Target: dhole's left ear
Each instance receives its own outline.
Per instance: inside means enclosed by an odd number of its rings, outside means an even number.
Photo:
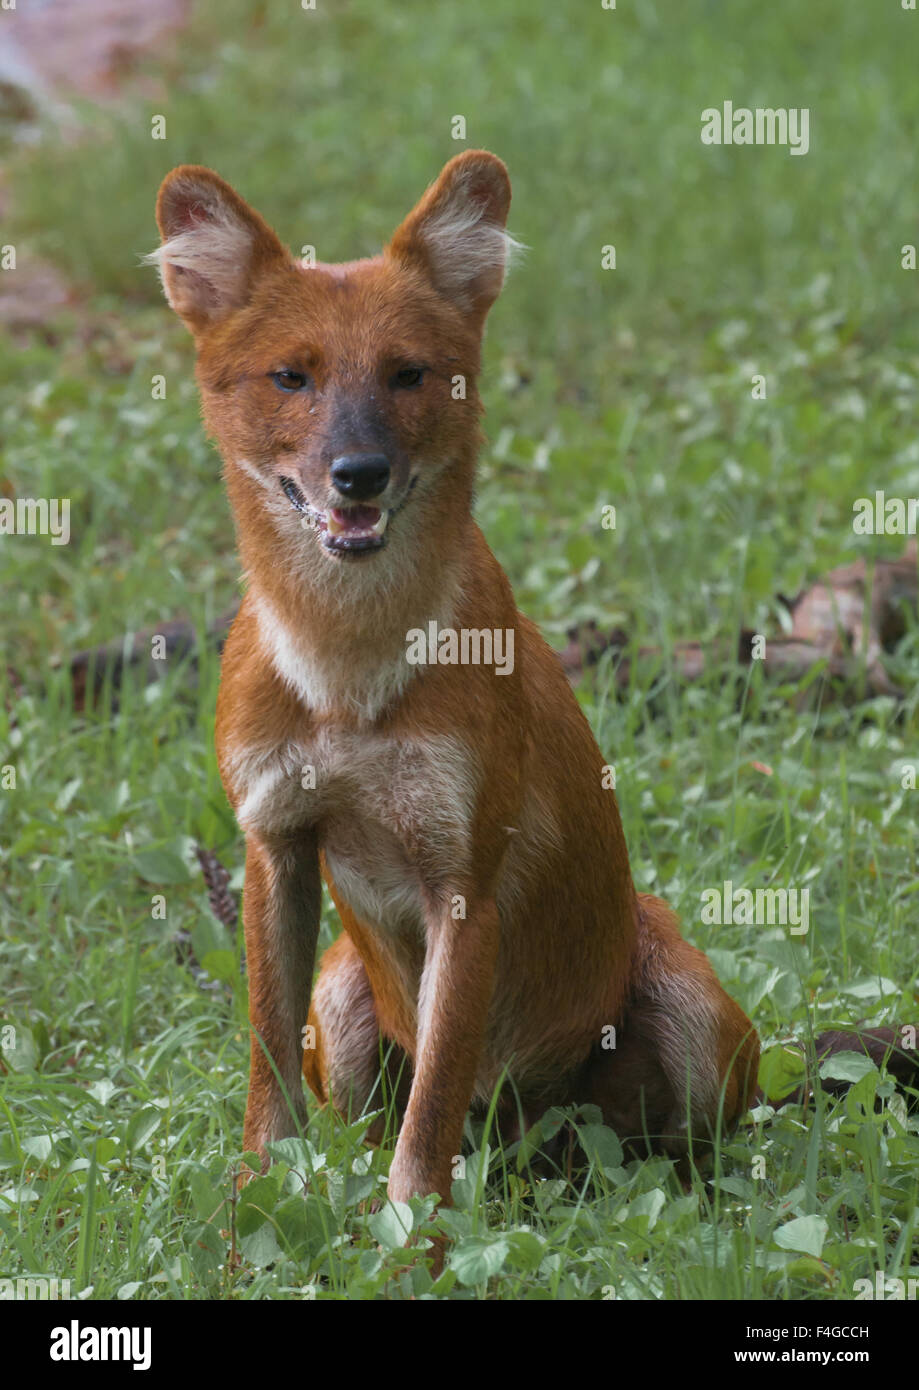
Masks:
[[[246,303],[258,274],[273,266],[293,266],[292,257],[261,217],[217,174],[203,166],[183,165],[172,171],[160,185],[155,215],[162,239],[161,247],[145,259],[158,265],[167,301],[195,334],[206,329]]]
[[[504,230],[511,199],[511,186],[504,163],[488,151],[467,150],[450,161],[394,235],[385,253],[394,260],[421,266],[440,293],[464,312],[484,316],[498,295],[504,280],[510,248],[516,245]]]

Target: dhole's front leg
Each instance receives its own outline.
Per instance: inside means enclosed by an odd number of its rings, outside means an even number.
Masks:
[[[468,905],[466,920],[454,920],[447,908],[426,925],[426,955],[420,990],[414,1078],[389,1177],[388,1192],[391,1199],[406,1201],[411,1196],[437,1192],[447,1202],[450,1197],[452,1159],[459,1151],[465,1115],[471,1099],[485,1035],[487,1017],[493,989],[499,932],[498,910],[492,900]]]
[[[308,1012],[321,900],[318,853],[315,835],[307,831],[294,836],[248,835],[243,911],[249,986],[249,1015],[251,1030],[250,1075],[244,1134],[244,1150],[257,1152],[267,1164],[266,1144],[296,1133],[297,1122],[304,1123],[306,1114],[301,1081],[302,1031]]]

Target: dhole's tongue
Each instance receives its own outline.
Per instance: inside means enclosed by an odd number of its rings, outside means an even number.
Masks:
[[[373,506],[358,506],[346,509],[334,508],[327,513],[327,528],[331,534],[352,538],[382,534],[383,527],[381,523],[382,517],[381,509]]]
[[[356,529],[370,529],[379,519],[381,509],[371,506],[360,506],[348,509],[332,509],[332,515],[337,523],[347,530]]]

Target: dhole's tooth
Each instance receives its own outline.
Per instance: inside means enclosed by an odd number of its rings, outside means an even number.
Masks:
[[[336,535],[343,533],[345,529],[334,517],[331,510],[324,514],[326,528],[329,534]]]
[[[387,527],[389,512],[385,510],[381,510],[380,515],[377,521],[371,529],[377,535],[382,535]]]

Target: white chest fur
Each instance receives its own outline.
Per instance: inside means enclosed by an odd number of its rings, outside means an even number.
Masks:
[[[325,727],[311,742],[240,751],[231,761],[230,776],[240,798],[236,816],[246,832],[273,834],[295,833],[299,828],[315,827],[336,887],[361,921],[395,931],[420,924],[424,888],[450,889],[468,871],[471,827],[479,772],[466,745],[448,735],[399,740],[372,732]]]

